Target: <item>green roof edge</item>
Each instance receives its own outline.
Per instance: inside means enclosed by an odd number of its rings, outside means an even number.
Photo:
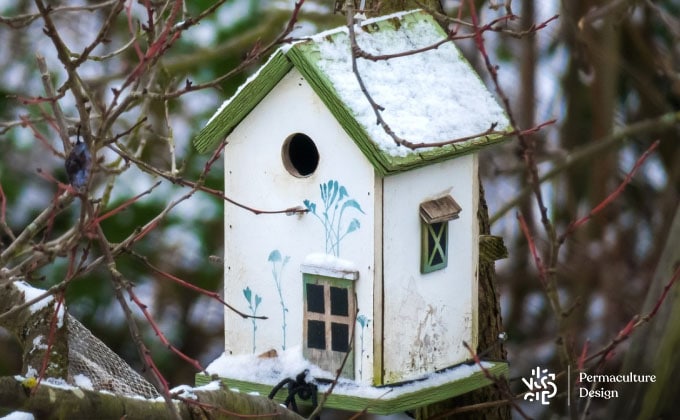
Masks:
[[[212,149],[230,133],[257,105],[290,70],[293,66],[281,50],[277,50],[274,54],[259,71],[252,80],[243,85],[241,89],[236,92],[229,103],[200,131],[193,141],[194,147],[201,153],[205,153]]]
[[[364,129],[355,118],[353,113],[338,95],[332,84],[316,64],[313,56],[319,52],[314,49],[314,42],[307,41],[295,45],[288,51],[287,56],[302,75],[346,132],[374,167],[379,174],[385,175],[391,166],[377,145],[371,140]]]
[[[455,397],[492,384],[492,380],[487,377],[485,372],[479,371],[467,377],[443,384],[439,384],[391,398],[387,391],[383,397],[377,399],[332,393],[328,396],[324,404],[324,408],[334,408],[359,412],[365,410],[369,413],[385,415],[410,410]],[[237,389],[240,393],[257,393],[263,396],[268,395],[274,386],[229,378],[220,378],[223,383],[233,390]],[[486,368],[487,372],[495,377],[508,376],[509,372],[509,366],[507,362],[484,362],[492,365]],[[196,386],[205,385],[213,381],[215,377],[202,374],[196,374],[195,379]],[[287,397],[286,393],[282,391],[276,394],[275,400],[280,403]],[[298,401],[299,404],[306,405],[309,401]],[[392,388],[398,388],[397,384]],[[390,388],[389,384],[385,389]]]
[[[277,50],[272,58],[267,62],[254,79],[245,85],[213,120],[205,126],[194,140],[194,144],[199,152],[205,153],[232,131],[293,66],[298,69],[305,79],[357,146],[371,163],[379,175],[384,176],[447,160],[467,154],[473,153],[485,147],[508,140],[511,137],[500,134],[487,135],[463,142],[424,150],[415,151],[406,156],[394,156],[380,149],[370,138],[367,132],[356,119],[352,111],[342,100],[332,84],[317,65],[318,51],[313,39],[294,44],[284,53],[282,49]],[[400,16],[372,23],[372,30],[384,30],[415,23],[421,19],[428,20],[443,37],[447,36],[445,32],[432,16],[420,9]],[[459,59],[463,60],[473,73],[475,71],[463,56],[459,54]],[[340,31],[327,36],[333,38],[345,33]],[[509,126],[497,128],[509,132],[513,129]]]

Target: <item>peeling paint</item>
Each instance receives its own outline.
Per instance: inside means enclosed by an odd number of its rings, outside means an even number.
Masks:
[[[409,352],[409,368],[414,371],[419,370],[433,371],[441,368],[444,366],[437,366],[436,361],[440,359],[440,355],[444,350],[445,343],[443,337],[446,337],[446,325],[439,313],[441,311],[428,303],[425,316],[419,324],[417,328],[417,334]]]

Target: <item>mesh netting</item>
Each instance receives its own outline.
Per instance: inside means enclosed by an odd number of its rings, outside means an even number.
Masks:
[[[116,394],[130,396],[142,396],[148,398],[154,398],[160,395],[155,388],[109,348],[78,321],[73,317],[67,315],[68,335],[69,359],[68,374],[71,382],[77,382],[76,375],[82,375],[90,381],[94,390],[105,390]]]

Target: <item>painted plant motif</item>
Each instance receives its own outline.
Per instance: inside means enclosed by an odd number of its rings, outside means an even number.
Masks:
[[[370,320],[365,314],[358,315],[356,320],[359,324],[361,328],[360,333],[360,346],[361,354],[360,361],[359,374],[360,378],[363,378],[362,374],[363,370],[364,352],[365,354],[364,341],[364,332],[365,328],[369,326]]]
[[[286,350],[286,329],[287,325],[286,320],[286,314],[288,311],[283,298],[282,289],[282,272],[286,265],[290,261],[290,256],[282,257],[280,250],[274,250],[269,254],[268,261],[272,263],[272,274],[277,290],[279,296],[282,313],[282,336],[283,334],[282,350]]]
[[[257,310],[259,306],[262,301],[262,297],[257,294],[254,295],[254,301],[253,299],[252,290],[247,286],[243,291],[243,295],[248,302],[248,306],[252,316],[251,320],[253,329],[252,348],[254,354],[256,350],[256,337],[257,325],[256,323],[257,319],[253,317],[257,316]]]
[[[343,217],[347,209],[353,209],[365,214],[358,202],[350,197],[345,187],[340,185],[337,180],[330,180],[326,183],[320,184],[320,192],[323,209],[317,209],[316,203],[309,200],[304,200],[304,204],[307,210],[317,218],[323,225],[325,232],[325,239],[326,253],[339,257],[340,255],[340,243],[346,236],[360,228],[360,221],[356,218],[352,218],[348,224],[343,224]]]

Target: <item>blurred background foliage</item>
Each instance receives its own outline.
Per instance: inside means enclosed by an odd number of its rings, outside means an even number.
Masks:
[[[61,149],[57,135],[41,118],[41,113],[50,112],[47,104],[25,105],[18,98],[45,96],[35,58],[36,54],[45,55],[56,87],[65,81],[65,74],[51,44],[42,31],[43,22],[38,18],[26,26],[14,29],[7,23],[0,25],[0,178],[7,201],[8,224],[16,235],[53,200],[57,187],[36,174],[39,168],[66,182],[63,159],[46,149],[21,122],[24,116],[40,122],[33,124],[57,150]],[[241,63],[256,45],[269,43],[284,30],[293,8],[293,2],[246,0],[224,4],[213,14],[183,34],[161,61],[162,71],[157,84],[164,87],[181,87],[186,80],[201,84],[221,76]],[[222,291],[222,267],[208,262],[209,255],[222,255],[222,204],[219,199],[198,193],[191,201],[182,204],[165,219],[162,225],[134,247],[134,252],[144,256],[156,267],[210,291]],[[189,291],[153,272],[136,257],[124,256],[118,260],[121,272],[136,284],[138,292],[150,307],[160,327],[176,347],[206,365],[223,351],[223,306],[216,301]],[[160,168],[168,169],[170,160],[164,139],[173,134],[182,177],[192,180],[197,179],[208,157],[197,155],[190,144],[191,139],[223,101],[257,68],[256,64],[215,88],[191,93],[169,103],[170,122],[168,126],[162,105],[157,103],[147,109],[148,125],[136,139],[145,143],[140,158]],[[113,296],[111,282],[105,270],[99,270],[71,283],[66,296],[70,312],[115,351],[135,367],[142,367],[136,348],[130,339],[127,325]],[[183,189],[164,181],[158,189],[119,214],[103,222],[102,227],[111,242],[119,241],[160,213],[171,198],[181,195]],[[133,49],[129,49],[117,59],[83,65],[86,83],[102,97],[110,97],[109,89],[118,86],[138,60]],[[106,10],[89,13],[81,11],[55,13],[55,21],[74,51],[89,41],[106,15]],[[193,383],[194,370],[166,349],[156,338],[151,328],[145,325],[145,337],[157,363],[171,384]],[[118,178],[112,189],[110,209],[151,187],[157,179],[133,167]],[[296,30],[301,36],[316,31],[317,27],[337,26],[344,19],[333,15],[327,7],[310,2]],[[20,371],[20,351],[9,335],[0,330],[0,376]],[[63,279],[67,269],[66,258],[56,258],[54,263],[31,275],[31,284],[45,289]],[[130,32],[126,17],[123,12],[116,21],[105,48],[97,48],[96,56],[110,53],[130,41]],[[0,5],[0,15],[5,18],[36,14],[33,2],[9,1]],[[54,235],[68,230],[79,217],[80,207],[76,204],[56,218],[51,229]],[[206,179],[206,187],[223,190],[223,168],[219,160]],[[215,2],[206,0],[186,2],[185,16],[196,16]],[[101,1],[54,2],[53,7],[91,5]],[[144,8],[134,2],[132,13],[136,21],[145,22]],[[75,115],[72,98],[65,98],[62,104],[67,115]],[[121,126],[131,127],[138,115],[122,115]],[[105,189],[106,175],[98,174],[95,179],[99,193]],[[113,162],[116,156],[102,149],[103,159]],[[8,245],[10,238],[3,234],[0,249]]]
[[[606,344],[641,309],[680,198],[680,158],[678,114],[680,103],[680,7],[676,1],[512,1],[512,12],[522,17],[508,22],[504,29],[520,32],[557,14],[561,16],[536,33],[518,38],[498,31],[484,36],[521,129],[555,118],[558,122],[532,136],[541,174],[554,173],[542,186],[555,227],[563,231],[571,220],[584,215],[617,187],[640,154],[656,139],[661,139],[660,146],[618,200],[569,239],[558,259],[559,294],[570,314],[565,320],[575,354],[587,339],[593,349]],[[526,170],[515,141],[482,155],[480,163],[495,234],[504,236],[511,257],[497,265],[504,325],[510,337],[507,346],[514,376],[526,375],[536,364],[559,370],[555,344],[557,321],[546,299],[515,216],[520,210],[537,236],[539,246],[546,246],[534,199],[521,191],[527,188]],[[7,199],[8,224],[16,234],[52,200],[56,187],[36,174],[39,167],[64,181],[63,159],[50,152],[20,122],[23,115],[39,120],[47,105],[23,105],[15,96],[30,97],[44,95],[34,55],[44,54],[57,87],[65,77],[38,20],[17,30],[0,23],[0,130],[0,180]],[[206,82],[235,68],[257,46],[269,43],[285,28],[293,6],[292,1],[235,0],[221,5],[214,14],[182,34],[160,63],[164,70],[157,83],[167,86]],[[134,252],[146,256],[151,264],[209,290],[221,291],[222,268],[208,262],[209,255],[222,255],[222,202],[199,193],[170,214],[159,228],[135,246]],[[206,365],[223,351],[222,305],[157,276],[136,258],[129,255],[120,259],[120,270],[137,284],[138,292],[149,305],[163,330],[177,347]],[[189,142],[224,99],[229,97],[257,65],[212,89],[193,92],[170,102],[168,123],[163,107],[145,109],[150,123],[137,138],[146,143],[141,158],[163,168],[169,165],[167,146],[161,139],[173,134],[185,179],[196,179],[208,158],[195,153]],[[112,296],[110,280],[105,272],[94,272],[72,283],[66,298],[71,313],[133,366],[140,367],[126,324]],[[159,213],[170,198],[183,191],[165,180],[159,188],[102,225],[111,242],[121,239]],[[132,49],[115,60],[87,64],[88,83],[106,98],[137,61]],[[292,36],[300,37],[344,23],[344,17],[332,14],[333,4],[307,1]],[[166,350],[147,327],[145,334],[155,359],[172,385],[193,382],[194,370]],[[58,22],[76,46],[94,32],[104,13],[80,14],[60,13]],[[156,180],[134,168],[119,177],[112,189],[111,207],[149,188]],[[0,332],[0,375],[19,372],[19,352],[12,339]],[[59,258],[32,278],[32,285],[45,288],[65,277],[66,259]],[[95,54],[109,53],[129,41],[129,28],[123,14],[117,21],[106,47]],[[0,15],[7,17],[36,12],[33,3],[17,0],[0,4]],[[502,16],[508,11],[497,2],[475,1],[482,23]],[[74,206],[55,220],[53,232],[67,230],[79,216],[79,206]],[[472,40],[456,42],[489,83]],[[219,160],[207,178],[208,187],[223,189],[222,168]],[[214,1],[199,0],[186,3],[186,14],[196,16]],[[58,150],[58,138],[46,123],[35,125]],[[443,3],[445,12],[456,17],[461,2],[449,0]],[[626,343],[605,368],[617,372]],[[122,126],[130,127],[138,115],[122,115]],[[639,128],[620,138],[612,135],[632,127]],[[143,20],[142,7],[133,7],[136,19]],[[460,17],[469,21],[467,7]],[[106,187],[102,175],[97,188]],[[107,162],[116,157],[105,153]]]

